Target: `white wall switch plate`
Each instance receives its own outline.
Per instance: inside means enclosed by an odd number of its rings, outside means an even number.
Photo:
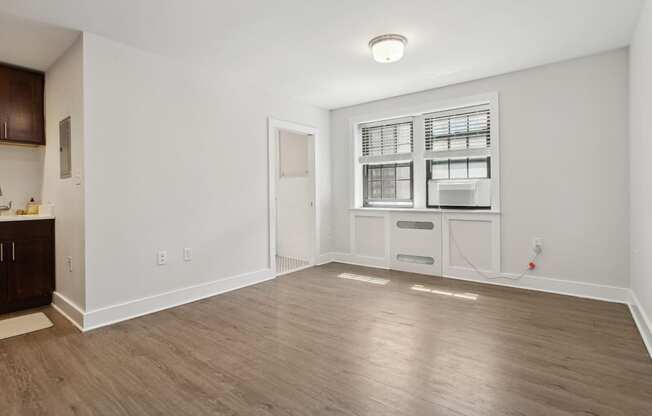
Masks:
[[[82,177],[81,170],[77,169],[76,169],[73,176],[75,185],[78,186],[80,186],[82,182]]]
[[[159,265],[163,265],[167,264],[168,258],[168,256],[167,251],[158,251],[157,256],[157,264]]]
[[[183,251],[183,257],[184,261],[188,262],[192,261],[192,249],[190,248],[184,248]]]

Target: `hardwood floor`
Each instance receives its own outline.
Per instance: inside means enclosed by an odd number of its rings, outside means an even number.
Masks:
[[[330,264],[292,274],[261,284],[83,334],[50,308],[41,309],[56,323],[54,328],[0,342],[0,415],[365,415],[547,415],[652,415],[652,365],[626,305],[338,264]]]

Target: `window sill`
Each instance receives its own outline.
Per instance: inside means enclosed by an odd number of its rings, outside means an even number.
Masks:
[[[501,215],[501,212],[493,209],[452,209],[430,208],[403,208],[395,207],[397,208],[387,207],[353,207],[348,209],[351,211],[360,211],[383,212],[404,212],[427,213],[456,213],[479,214]]]

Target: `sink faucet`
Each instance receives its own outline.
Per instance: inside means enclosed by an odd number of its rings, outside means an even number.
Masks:
[[[0,205],[0,211],[8,211],[12,209],[12,200],[11,202],[10,200],[8,205]],[[0,197],[3,196],[1,187],[0,190]]]

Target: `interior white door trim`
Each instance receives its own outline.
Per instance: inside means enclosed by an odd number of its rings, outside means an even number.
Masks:
[[[311,163],[313,183],[312,196],[312,204],[314,224],[314,242],[310,264],[314,265],[319,257],[320,249],[320,237],[321,233],[320,226],[321,223],[320,218],[319,201],[317,201],[319,182],[317,173],[319,168],[318,163],[317,150],[319,146],[319,130],[314,127],[296,123],[281,120],[270,117],[268,119],[268,193],[269,197],[268,202],[268,245],[269,249],[268,256],[268,264],[273,273],[276,274],[276,198],[277,194],[276,185],[276,177],[278,158],[278,132],[281,130],[289,131],[301,134],[312,135],[313,141]]]

